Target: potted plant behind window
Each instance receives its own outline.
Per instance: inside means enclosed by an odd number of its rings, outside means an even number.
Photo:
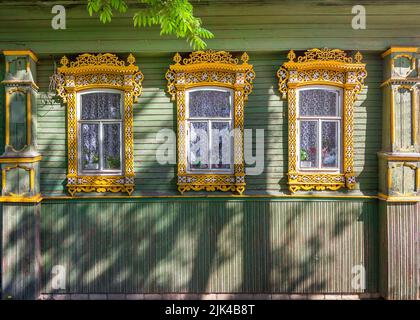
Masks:
[[[307,150],[303,148],[301,148],[300,153],[300,166],[303,168],[308,168],[312,167],[312,163],[309,158],[309,154]]]

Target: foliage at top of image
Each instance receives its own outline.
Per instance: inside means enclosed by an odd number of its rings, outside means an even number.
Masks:
[[[160,34],[174,34],[178,38],[186,39],[190,46],[196,50],[204,49],[207,45],[203,39],[209,39],[214,37],[213,33],[203,27],[200,19],[194,16],[192,4],[187,0],[136,0],[141,4],[145,5],[144,9],[140,9],[133,15],[134,27],[143,27],[155,25],[160,25],[161,30]],[[101,23],[107,23],[111,22],[114,10],[120,13],[126,13],[128,6],[125,0],[87,0],[87,8],[90,16],[98,12]]]

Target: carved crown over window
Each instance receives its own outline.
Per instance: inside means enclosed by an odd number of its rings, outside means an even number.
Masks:
[[[177,53],[174,57],[174,62],[166,73],[166,78],[168,82],[168,91],[172,98],[177,101],[178,139],[178,189],[181,193],[191,190],[197,191],[201,190],[212,191],[218,190],[223,191],[233,191],[242,194],[245,189],[245,172],[243,150],[244,108],[245,102],[252,90],[252,82],[255,77],[253,66],[248,64],[249,56],[244,52],[241,57],[242,64],[228,52],[208,50],[209,51],[199,51],[191,53],[188,58],[182,59],[181,55]],[[193,174],[187,171],[187,145],[186,141],[187,131],[187,114],[186,90],[205,86],[228,88],[233,90],[233,129],[235,129],[233,148],[234,169],[232,174]]]
[[[288,96],[288,115],[289,137],[288,145],[289,151],[288,179],[289,189],[293,192],[300,190],[323,190],[327,189],[336,190],[342,187],[353,189],[356,182],[353,164],[354,160],[354,151],[353,138],[354,126],[353,122],[354,106],[358,93],[362,90],[364,80],[367,75],[365,64],[361,63],[362,57],[361,53],[357,52],[354,57],[349,57],[344,51],[336,49],[312,49],[297,58],[293,50],[289,52],[288,57],[289,61],[284,63],[277,73],[279,80],[279,92],[284,96]],[[297,98],[298,88],[312,85],[324,85],[337,87],[343,89],[342,119],[342,133],[341,172],[337,173],[300,171],[297,164],[298,158],[297,139],[298,135],[297,116],[298,111]]]
[[[58,70],[58,76],[57,93],[67,104],[68,167],[67,182],[68,192],[72,195],[78,192],[127,192],[130,196],[134,189],[133,118],[133,105],[141,94],[142,88],[143,75],[135,64],[135,57],[131,53],[127,59],[127,63],[113,54],[108,53],[95,55],[86,53],[78,56],[74,61],[70,61],[66,56],[62,57],[61,62],[62,66]],[[123,121],[124,127],[123,135],[124,147],[124,171],[122,175],[113,176],[109,175],[104,176],[98,175],[80,175],[78,168],[78,137],[77,114],[77,92],[89,89],[115,89],[121,91],[124,97],[123,102],[124,117]]]

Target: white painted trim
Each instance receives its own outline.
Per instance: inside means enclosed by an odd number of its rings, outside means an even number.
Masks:
[[[125,129],[124,124],[124,92],[120,90],[112,89],[92,89],[82,90],[77,93],[76,105],[77,123],[77,129],[78,169],[78,175],[102,176],[111,175],[122,175],[125,170],[124,133]],[[99,148],[99,166],[101,169],[103,158],[102,160],[103,153],[101,145],[101,142],[103,138],[103,124],[113,124],[115,123],[120,124],[120,148],[121,170],[107,170],[103,169],[95,170],[82,170],[81,159],[82,152],[81,147],[81,135],[80,124],[85,123],[99,124],[99,141],[100,139]],[[87,120],[80,120],[81,111],[81,107],[80,100],[81,95],[93,93],[105,93],[107,92],[112,93],[116,93],[120,94],[121,100],[120,105],[120,109],[121,119]]]
[[[301,87],[296,90],[296,128],[297,132],[296,143],[297,163],[296,167],[298,172],[307,173],[313,172],[314,173],[340,173],[343,171],[342,166],[343,144],[342,140],[343,126],[343,119],[342,115],[343,111],[343,89],[339,87],[324,85],[309,85]],[[337,116],[300,116],[299,99],[299,91],[312,90],[315,89],[320,89],[337,92]],[[300,121],[317,121],[318,149],[317,152],[317,168],[300,168]],[[321,142],[322,128],[322,121],[336,121],[339,125],[337,132],[337,154],[338,166],[335,168],[322,168],[321,163],[322,141]]]

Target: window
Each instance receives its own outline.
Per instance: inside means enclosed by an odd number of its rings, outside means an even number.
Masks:
[[[233,173],[233,140],[231,132],[233,126],[232,119],[232,90],[212,87],[205,88],[193,89],[187,91],[187,107],[188,113],[187,120],[187,135],[188,157],[188,173],[200,172],[229,173]]]
[[[341,171],[341,162],[340,157],[342,152],[340,139],[341,125],[342,90],[331,87],[305,87],[298,90],[298,119],[297,119],[299,135],[299,150],[298,154],[299,160],[299,170],[304,171],[312,171],[316,170],[329,171]]]
[[[288,97],[288,184],[291,192],[313,190],[337,190],[344,187],[351,189],[355,189],[356,179],[353,165],[354,161],[353,131],[354,104],[358,94],[362,90],[364,80],[367,75],[365,68],[365,64],[361,63],[362,56],[358,51],[354,57],[349,57],[343,50],[325,48],[308,50],[298,58],[293,50],[288,53],[288,60],[278,71],[280,93]]]
[[[112,54],[107,53],[98,55],[86,54],[79,55],[75,60],[70,62],[65,55],[61,60],[61,66],[55,76],[58,83],[57,88],[57,93],[67,104],[67,127],[68,159],[67,190],[73,197],[76,193],[87,192],[125,192],[131,195],[135,186],[134,163],[133,114],[133,105],[141,94],[142,88],[143,75],[134,64],[136,59],[130,54],[127,59],[127,63]]]
[[[123,150],[122,131],[123,127],[122,118],[123,120],[122,99],[122,94],[115,91],[107,92],[103,90],[102,91],[84,92],[79,94],[78,105],[78,132],[80,133],[79,142],[79,172],[82,174],[88,173],[97,174],[121,174],[123,169]]]
[[[252,65],[248,64],[249,56],[245,53],[241,56],[242,64],[228,52],[208,50],[194,52],[184,59],[177,53],[174,58],[175,64],[171,65],[166,75],[168,82],[168,90],[173,100],[177,101],[178,143],[178,170],[177,179],[178,189],[182,194],[186,191],[230,191],[242,194],[245,189],[245,171],[243,151],[244,114],[245,102],[252,90],[252,82],[255,77]]]
[[[20,89],[12,89],[9,93],[9,97],[10,105],[9,110],[12,110],[12,112],[9,111],[9,121],[8,125],[9,130],[8,135],[9,139],[8,144],[12,146],[16,150],[22,150],[26,146],[30,145],[30,134],[28,126],[28,114],[30,114],[30,110],[28,110],[28,100],[30,99],[30,95]]]

